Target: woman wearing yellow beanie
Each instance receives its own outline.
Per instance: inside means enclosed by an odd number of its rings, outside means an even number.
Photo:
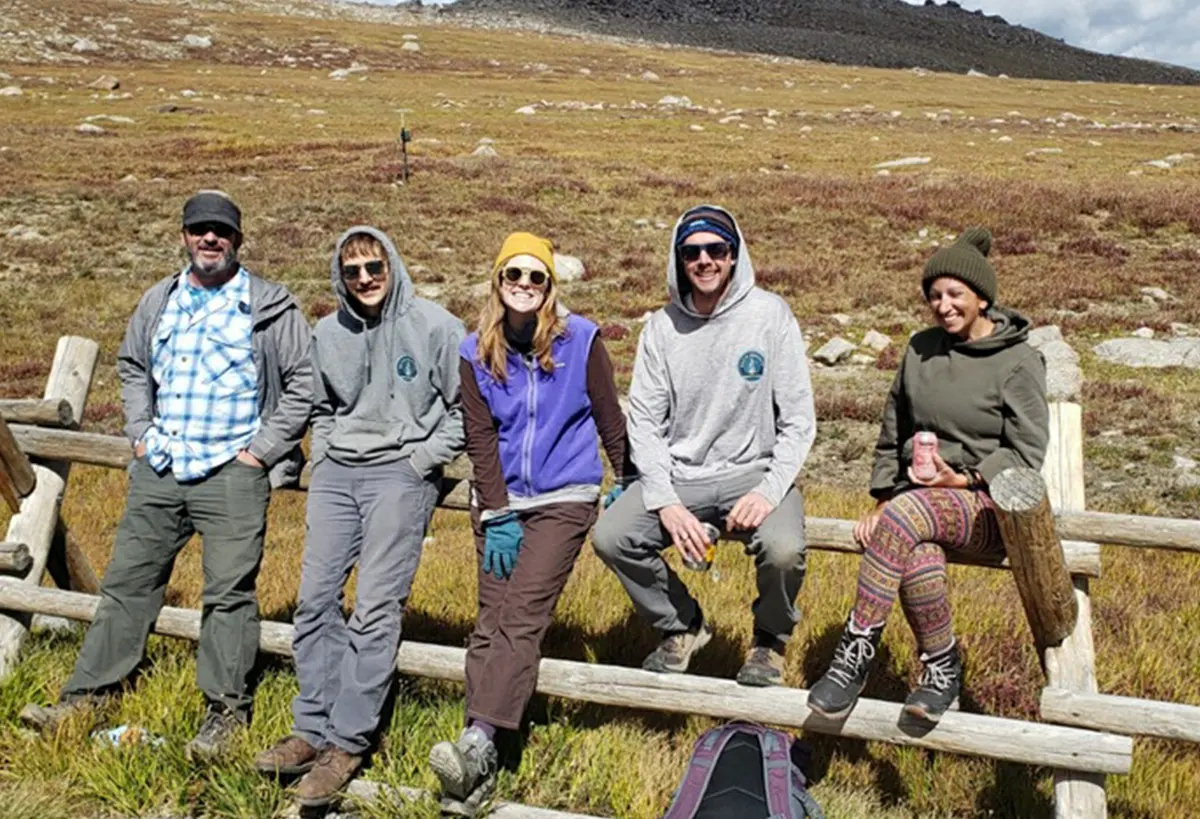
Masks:
[[[530,233],[514,233],[507,238],[491,270],[490,290],[476,329],[460,346],[460,371],[468,453],[473,465],[471,514],[479,563],[479,617],[469,643],[466,664],[467,725],[456,742],[440,742],[430,752],[430,763],[442,782],[443,802],[456,812],[471,815],[493,790],[498,760],[494,740],[497,729],[516,730],[535,687],[542,638],[586,536],[595,520],[603,470],[596,443],[598,435],[619,481],[627,475],[625,427],[609,360],[595,324],[566,310],[559,300],[552,244]]]

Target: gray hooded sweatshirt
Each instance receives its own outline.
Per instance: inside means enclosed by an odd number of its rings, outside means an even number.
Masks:
[[[459,389],[458,347],[466,332],[462,323],[441,306],[415,295],[412,281],[390,238],[375,228],[355,225],[337,240],[331,263],[331,283],[340,308],[318,322],[313,337],[314,398],[312,452],[314,467],[327,457],[345,465],[375,465],[407,458],[422,477],[461,454],[465,441]],[[392,281],[378,320],[367,320],[358,313],[340,275],[340,253],[350,235],[365,232],[380,241],[387,252]]]
[[[645,508],[650,512],[680,502],[673,485],[762,473],[761,481],[754,491],[778,505],[795,480],[815,439],[816,421],[805,346],[796,318],[785,300],[757,287],[747,245],[738,227],[739,253],[724,297],[711,315],[697,314],[690,306],[690,285],[674,251],[680,225],[675,224],[667,267],[668,305],[650,316],[639,339],[630,393],[628,429],[632,455],[643,483]]]

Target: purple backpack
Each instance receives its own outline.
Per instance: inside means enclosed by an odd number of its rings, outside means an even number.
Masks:
[[[822,811],[806,789],[805,777],[792,758],[793,740],[788,734],[751,723],[733,722],[708,731],[697,740],[685,776],[662,819],[825,819]]]

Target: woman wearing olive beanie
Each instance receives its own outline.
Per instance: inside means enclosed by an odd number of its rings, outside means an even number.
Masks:
[[[917,639],[923,665],[919,686],[906,700],[904,711],[935,723],[960,694],[963,670],[952,628],[946,592],[945,551],[981,556],[1003,556],[1003,544],[987,486],[1003,470],[1017,465],[1040,469],[1050,434],[1043,357],[1027,343],[1029,321],[1015,312],[995,306],[998,290],[997,274],[987,259],[992,235],[984,228],[970,228],[951,246],[938,250],[926,264],[920,285],[935,325],[913,336],[889,394],[877,446],[870,490],[878,505],[855,526],[855,537],[865,547],[858,578],[856,602],[828,672],[811,689],[808,705],[822,715],[838,719],[848,714],[865,685],[889,611],[897,595]],[[937,434],[936,476],[922,481],[912,470],[912,438],[917,431]]]

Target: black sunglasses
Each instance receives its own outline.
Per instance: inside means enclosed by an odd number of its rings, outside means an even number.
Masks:
[[[372,260],[360,265],[358,264],[345,264],[341,265],[341,277],[347,281],[352,281],[357,280],[360,276],[361,271],[365,270],[372,279],[381,279],[385,272],[385,263],[381,260]]]
[[[205,236],[210,233],[215,234],[218,238],[227,240],[232,238],[236,233],[235,229],[226,224],[218,222],[203,222],[185,226],[184,230],[191,236],[198,238]]]
[[[704,244],[685,244],[679,246],[679,253],[684,262],[694,262],[699,260],[702,252],[706,252],[712,261],[722,261],[729,258],[732,249],[730,243],[723,241]]]
[[[510,283],[515,284],[519,282],[527,275],[530,283],[534,286],[539,287],[545,284],[549,275],[545,272],[540,270],[527,270],[517,267],[509,267],[504,270],[502,274],[504,279]]]

